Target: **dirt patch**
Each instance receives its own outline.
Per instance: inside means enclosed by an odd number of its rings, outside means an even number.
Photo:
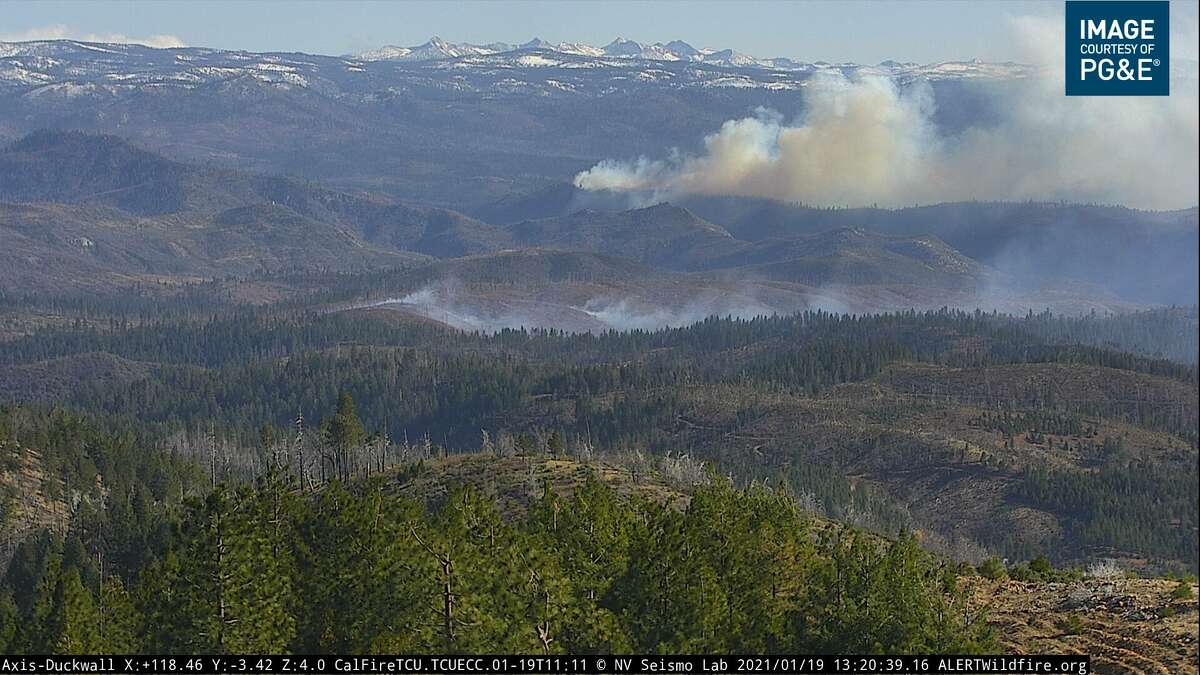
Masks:
[[[1014,581],[994,582],[972,577],[966,582],[972,606],[987,610],[987,620],[995,629],[1002,646],[1008,651],[1024,654],[1086,654],[1091,656],[1094,672],[1104,674],[1184,675],[1197,673],[1197,644],[1200,637],[1195,584],[1191,600],[1173,599],[1171,595],[1177,583],[1163,580],[1123,579],[1112,581],[1088,580],[1069,583],[1026,584]]]

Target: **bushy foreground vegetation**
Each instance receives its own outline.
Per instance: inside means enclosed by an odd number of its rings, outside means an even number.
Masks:
[[[469,490],[454,491],[435,509],[389,493],[383,480],[332,482],[314,490],[303,489],[289,474],[273,469],[250,485],[219,485],[172,508],[170,495],[152,496],[137,514],[123,511],[122,502],[140,503],[139,492],[120,494],[73,522],[63,537],[47,531],[20,544],[8,569],[0,605],[0,650],[14,652],[521,652],[525,653],[648,652],[974,652],[994,646],[985,623],[969,611],[955,587],[954,565],[939,565],[907,535],[893,542],[834,528],[817,537],[794,499],[763,488],[737,489],[719,478],[696,490],[683,512],[642,499],[623,497],[591,476],[566,498],[547,489],[522,518],[504,519],[494,503]],[[135,542],[106,539],[121,530],[154,534]]]
[[[892,486],[851,477],[848,460],[882,456],[878,469],[889,472],[887,456],[1001,483],[1006,505],[1035,508],[1062,526],[1053,538],[968,541],[973,552],[955,556],[978,563],[994,553],[1017,561],[1044,554],[1055,563],[1085,564],[1096,556],[1139,556],[1159,569],[1197,569],[1196,366],[1097,347],[1063,344],[1039,335],[1110,326],[1110,338],[1154,337],[1174,326],[1174,314],[1152,315],[1150,326],[1033,316],[1017,320],[979,312],[904,313],[854,318],[820,312],[750,321],[711,318],[688,328],[578,336],[551,331],[506,331],[492,336],[361,315],[235,314],[202,320],[84,322],[0,344],[0,367],[36,367],[38,359],[68,359],[94,350],[145,363],[145,373],[133,379],[82,378],[61,396],[68,408],[17,406],[0,410],[0,468],[19,468],[32,450],[45,479],[39,498],[67,505],[22,530],[50,525],[59,542],[28,539],[14,558],[12,624],[35,626],[10,637],[29,648],[57,639],[46,617],[35,620],[33,594],[54,551],[61,550],[62,570],[77,569],[93,608],[107,607],[106,595],[126,589],[132,608],[145,612],[143,571],[183,562],[194,530],[251,510],[262,495],[216,483],[243,484],[268,468],[284,466],[276,482],[262,487],[283,496],[296,512],[281,521],[291,528],[288,542],[304,542],[304,524],[340,489],[347,500],[377,499],[410,516],[406,522],[432,546],[445,513],[425,514],[416,506],[362,488],[364,478],[412,461],[448,452],[573,456],[626,454],[662,458],[698,457],[741,484],[754,480],[786,485],[804,509],[891,536],[920,526]],[[813,543],[793,572],[805,581],[769,624],[753,629],[767,649],[819,649],[822,629],[847,639],[823,623],[846,613],[822,610],[814,575],[843,550],[831,542]],[[592,587],[591,602],[569,611],[610,616],[613,634],[629,649],[643,649],[668,628],[638,624],[650,611],[617,592],[627,570],[612,571],[603,592]],[[1091,379],[1068,395],[1060,395],[1053,383],[1010,386],[1002,398],[970,381],[972,369],[1048,365],[1055,374],[1076,366]],[[1003,446],[914,441],[915,433],[937,428],[935,415],[962,414],[966,428],[1002,436]],[[830,392],[872,379],[904,400],[883,401],[844,416]],[[791,412],[818,408],[797,427],[832,429],[827,436],[788,436],[788,427],[752,428],[757,418],[784,400],[780,425],[793,425]],[[287,648],[322,649],[312,625],[287,634]],[[627,518],[645,528],[655,518],[675,519],[646,505],[626,504]],[[64,573],[45,580],[42,607],[52,613],[60,586],[75,588]],[[731,584],[736,594],[742,581],[699,570],[689,584]],[[532,538],[535,518],[504,524],[512,538]],[[551,648],[584,649],[591,638],[556,634]],[[307,571],[307,554],[299,547],[276,560]],[[6,519],[31,510],[4,494],[0,513]],[[966,372],[967,379],[921,380],[923,372]],[[140,627],[135,634],[144,649],[168,649]],[[291,621],[310,621],[308,606],[286,605]],[[919,562],[925,591],[936,587],[929,561]],[[733,439],[748,429],[755,438],[739,454]],[[1133,449],[1112,431],[1144,434]],[[904,435],[917,413],[935,420]],[[567,549],[557,542],[544,543],[551,560]],[[697,621],[679,634],[708,635]],[[873,599],[861,610],[874,622],[878,615]],[[173,634],[212,634],[210,629],[176,629]],[[144,618],[146,626],[166,625],[167,618]],[[719,623],[721,640],[736,633]],[[477,495],[478,511],[494,508]],[[800,630],[810,620],[827,627]]]

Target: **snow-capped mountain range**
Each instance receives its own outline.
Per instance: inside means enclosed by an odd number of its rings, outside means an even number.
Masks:
[[[408,47],[390,45],[357,54],[354,58],[364,61],[407,61],[416,62],[537,51],[585,57],[609,57],[651,61],[678,61],[739,68],[758,68],[793,71],[836,65],[823,62],[811,63],[784,57],[760,58],[730,49],[697,48],[682,40],[645,44],[619,37],[602,47],[570,42],[551,43],[536,37],[522,44],[496,43],[482,45],[448,42],[437,35],[420,45]],[[968,72],[1007,74],[1018,68],[1018,64],[985,64],[976,60],[933,65],[938,66],[972,66],[976,67],[943,68],[943,72]],[[929,72],[938,72],[936,68],[911,62],[885,61],[876,67],[882,69],[907,71],[923,69]],[[862,67],[858,64],[835,64],[842,67],[849,66]]]
[[[869,65],[753,60],[726,50],[695,50],[681,42],[647,46],[619,40],[604,47],[531,41],[520,45],[455,45],[436,39],[412,48],[385,48],[366,55],[340,56],[285,52],[266,53],[193,47],[163,49],[139,45],[61,40],[0,43],[0,146],[43,128],[65,128],[114,134],[196,160],[272,172],[294,172],[319,178],[356,176],[347,183],[430,203],[483,203],[585,170],[603,158],[660,154],[673,147],[689,150],[726,121],[768,110],[791,116],[804,110],[811,80],[823,73],[888,76],[902,87],[927,82],[936,97],[939,122],[952,130],[964,128],[984,114],[1011,80],[1029,72],[1023,65],[969,62],[922,65],[891,62]]]
[[[672,87],[706,87],[785,90],[799,88],[809,76],[824,70],[887,76],[902,82],[917,79],[1011,79],[1029,74],[1027,65],[970,61],[923,64],[888,61],[875,65],[810,63],[784,58],[761,59],[728,49],[697,49],[682,41],[646,45],[619,38],[602,47],[576,43],[550,43],[536,38],[524,43],[478,45],[448,42],[436,37],[415,47],[388,46],[351,56],[330,56],[299,53],[263,53],[195,47],[160,49],[131,44],[93,43],[69,40],[0,43],[0,90],[17,90],[28,95],[56,94],[69,95],[114,93],[132,87],[159,87],[188,88],[235,81],[252,82],[284,88],[305,88],[326,94],[357,94],[391,88],[415,80],[441,88],[517,93],[530,89],[586,93],[655,82]]]
[[[734,54],[733,50],[697,49],[685,42],[677,40],[666,44],[656,43],[646,45],[619,37],[603,47],[568,42],[552,43],[536,37],[527,42],[519,44],[499,43],[480,45],[465,43],[450,43],[439,37],[435,36],[423,44],[411,47],[388,46],[354,55],[359,59],[367,61],[389,60],[396,61],[425,61],[439,59],[496,54],[511,52],[538,50],[588,57],[615,57],[662,61],[706,61],[728,65],[748,65],[761,63],[756,59],[737,53],[736,58],[743,63],[735,64],[722,57]]]

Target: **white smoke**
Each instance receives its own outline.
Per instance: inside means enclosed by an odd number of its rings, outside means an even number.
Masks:
[[[471,332],[494,333],[506,329],[517,329],[534,325],[528,318],[512,312],[500,313],[487,313],[461,297],[461,282],[451,278],[429,284],[405,295],[355,305],[347,309],[367,309],[388,307],[406,310],[461,330]]]
[[[76,40],[86,42],[127,44],[134,44],[157,48],[178,48],[187,46],[179,37],[171,34],[154,34],[146,36],[131,36],[119,33],[99,33],[82,30],[63,24],[52,24],[27,29],[23,31],[0,34],[0,42],[14,42],[60,40]]]
[[[754,196],[832,206],[897,206],[963,200],[1051,200],[1115,203],[1142,208],[1183,208],[1197,205],[1199,176],[1197,79],[1193,53],[1196,40],[1196,18],[1181,11],[1173,19],[1172,45],[1176,62],[1169,97],[1068,97],[1063,94],[1062,19],[1026,18],[1013,20],[1026,57],[1038,74],[1007,88],[997,125],[971,128],[956,136],[940,136],[933,122],[935,104],[930,86],[919,84],[900,88],[887,78],[822,74],[808,81],[807,110],[802,120],[789,124],[777,113],[760,110],[756,116],[725,122],[717,132],[705,138],[702,155],[673,154],[664,160],[604,161],[575,177],[580,189],[632,192],[652,202],[688,194]]]
[[[745,294],[727,295],[705,293],[682,304],[672,306],[634,302],[628,299],[613,300],[600,298],[594,298],[578,308],[610,329],[621,331],[638,330],[651,331],[667,328],[687,327],[711,317],[749,319],[772,316],[787,312],[771,307]]]
[[[596,295],[583,301],[568,302],[546,297],[526,297],[520,292],[497,297],[476,292],[456,279],[447,278],[435,281],[405,295],[358,303],[340,308],[344,310],[391,309],[418,315],[463,331],[490,334],[507,329],[553,328],[571,333],[642,330],[648,331],[689,326],[712,316],[745,319],[791,313],[803,308],[823,306],[827,299],[815,296],[808,302],[795,301],[776,304],[756,299],[754,288],[746,284],[734,289],[707,289],[666,304],[642,298]]]

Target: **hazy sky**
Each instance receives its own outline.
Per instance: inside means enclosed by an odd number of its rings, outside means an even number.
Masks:
[[[435,34],[449,40],[483,43],[495,41],[521,42],[536,36],[553,41],[577,41],[603,45],[618,35],[644,42],[684,39],[697,47],[729,47],[761,57],[785,56],[807,60],[877,62],[886,59],[925,62],[974,58],[1005,60],[1015,58],[1009,18],[1020,15],[1061,16],[1063,2],[995,1],[758,2],[714,0],[707,2],[585,2],[581,1],[473,2],[250,2],[75,2],[0,0],[0,40],[36,39],[57,37],[127,39],[163,46],[175,43],[257,51],[300,51],[325,54],[351,53],[388,44],[415,45]]]

